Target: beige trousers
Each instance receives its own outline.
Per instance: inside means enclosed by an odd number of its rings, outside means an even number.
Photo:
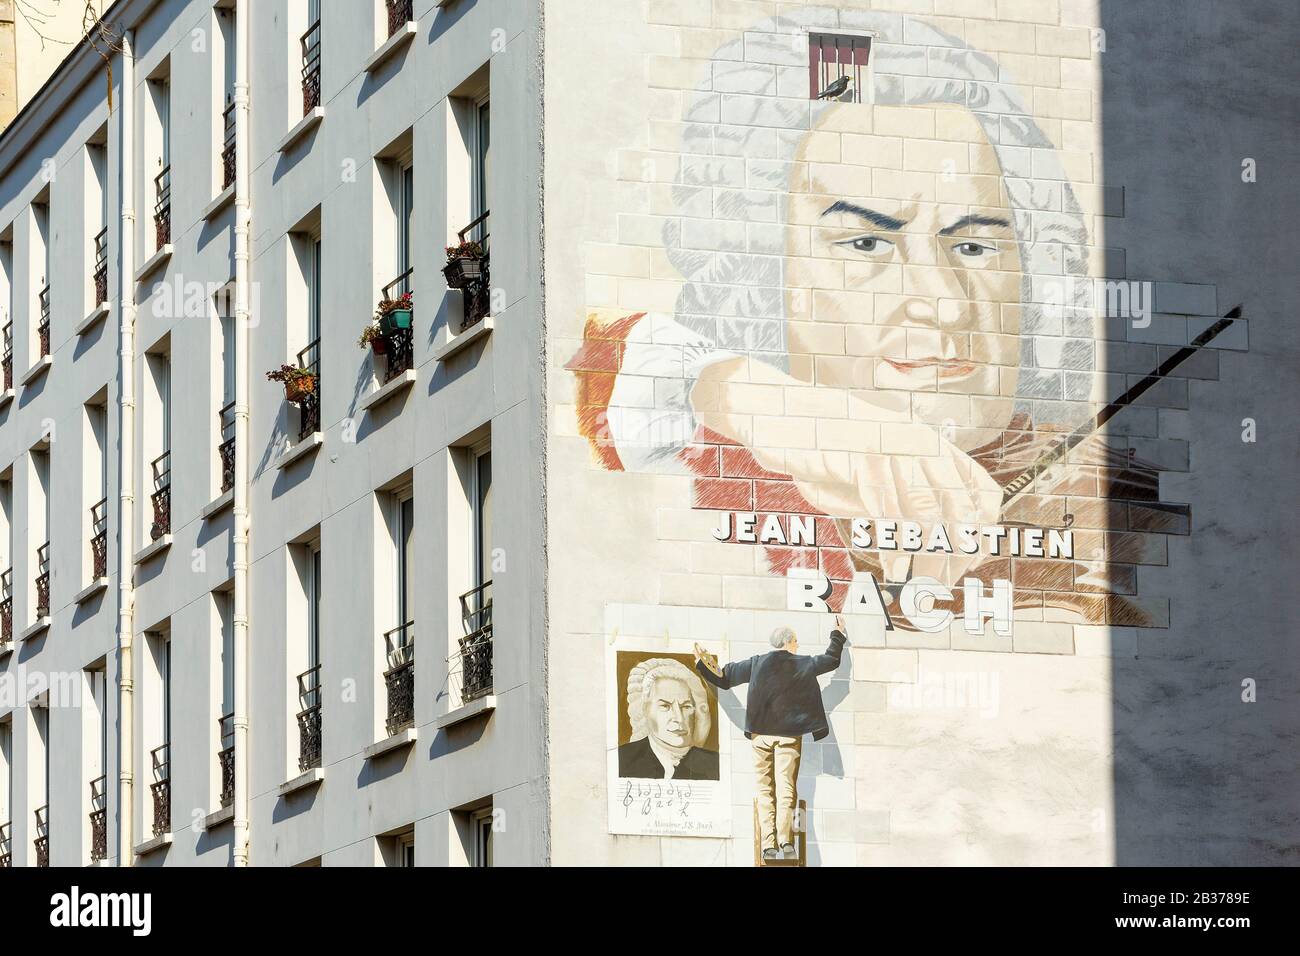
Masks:
[[[761,848],[765,849],[794,843],[794,815],[797,804],[796,785],[801,754],[802,738],[773,735],[754,735],[752,741],[757,777],[757,795]]]

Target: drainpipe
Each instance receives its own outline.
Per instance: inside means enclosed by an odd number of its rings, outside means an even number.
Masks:
[[[119,359],[118,376],[119,482],[118,537],[118,714],[119,725],[118,838],[118,865],[131,866],[134,862],[134,758],[135,748],[133,650],[134,633],[133,536],[135,525],[135,438],[134,329],[136,314],[134,291],[134,252],[136,239],[134,137],[135,76],[134,31],[128,29],[122,37],[122,94],[117,105],[119,145],[119,184],[121,213],[117,243],[119,259],[118,278]]]
[[[250,764],[248,700],[249,637],[248,607],[249,603],[249,397],[248,374],[250,319],[249,305],[251,212],[249,190],[249,0],[237,0],[235,40],[235,87],[234,92],[236,152],[234,248],[235,270],[235,446],[233,511],[234,637],[234,830],[233,865],[244,868],[249,863],[249,774]]]

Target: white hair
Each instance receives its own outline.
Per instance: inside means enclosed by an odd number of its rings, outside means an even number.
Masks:
[[[711,718],[708,697],[701,679],[681,661],[671,658],[650,658],[639,663],[631,669],[627,682],[627,703],[632,732],[629,742],[639,740],[648,736],[649,730],[645,712],[646,702],[651,698],[656,682],[661,679],[671,679],[679,681],[687,687],[695,706],[692,745],[699,746],[707,739],[711,726]]]
[[[708,80],[698,93],[685,92],[680,168],[672,192],[679,214],[663,227],[666,255],[686,280],[676,302],[675,319],[725,349],[752,352],[784,370],[788,365],[785,336],[784,255],[777,239],[766,244],[753,237],[786,220],[783,197],[790,194],[791,163],[805,138],[826,111],[841,108],[839,103],[810,100],[805,90],[781,89],[769,62],[745,62],[747,48],[766,43],[807,68],[807,30],[871,31],[872,104],[896,106],[961,105],[978,121],[1000,165],[1021,252],[1021,359],[1015,411],[1030,413],[1035,421],[1075,419],[1065,402],[1087,400],[1095,337],[1091,283],[1067,281],[1088,276],[1088,235],[1085,217],[1055,149],[995,59],[925,22],[895,13],[807,6],[760,22],[714,52]],[[685,234],[686,226],[709,203],[709,216],[747,223],[744,251],[723,250]],[[1065,297],[1049,309],[1035,302],[1035,280],[1062,283]],[[736,187],[737,161],[747,169],[743,187]],[[943,76],[927,76],[929,64],[937,64]],[[759,93],[729,94],[719,90],[763,90]]]
[[[769,640],[772,647],[778,649],[782,648],[792,641],[796,639],[795,633],[790,627],[781,626],[773,630],[770,636]]]

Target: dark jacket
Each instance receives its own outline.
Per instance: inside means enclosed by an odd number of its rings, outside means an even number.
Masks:
[[[654,753],[648,739],[644,738],[618,747],[618,777],[665,779],[665,769]],[[683,757],[674,770],[673,780],[718,780],[720,775],[719,753],[693,746]]]
[[[725,665],[721,676],[716,675],[701,662],[697,662],[696,669],[704,679],[723,689],[746,683],[750,684],[746,705],[745,736],[774,735],[796,737],[811,733],[816,741],[828,735],[829,726],[817,677],[838,669],[847,637],[836,629],[830,635],[830,645],[825,653],[811,656],[793,654],[783,649]]]

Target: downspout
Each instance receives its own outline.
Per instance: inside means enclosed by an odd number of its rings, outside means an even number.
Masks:
[[[117,240],[119,259],[118,277],[119,361],[118,374],[119,484],[118,535],[118,675],[119,771],[117,808],[118,820],[118,866],[131,866],[134,862],[134,757],[135,749],[133,647],[134,636],[133,535],[135,524],[135,395],[134,372],[135,353],[134,330],[136,311],[134,292],[134,253],[136,239],[134,137],[135,73],[134,30],[125,31],[122,38],[122,94],[118,101],[120,219]]]
[[[245,868],[249,861],[249,774],[251,755],[248,742],[249,596],[249,398],[248,375],[250,319],[249,305],[251,212],[249,190],[249,0],[237,0],[235,40],[235,140],[236,150],[234,246],[235,276],[235,363],[233,543],[234,609],[233,633],[234,653],[234,830],[233,865]]]

